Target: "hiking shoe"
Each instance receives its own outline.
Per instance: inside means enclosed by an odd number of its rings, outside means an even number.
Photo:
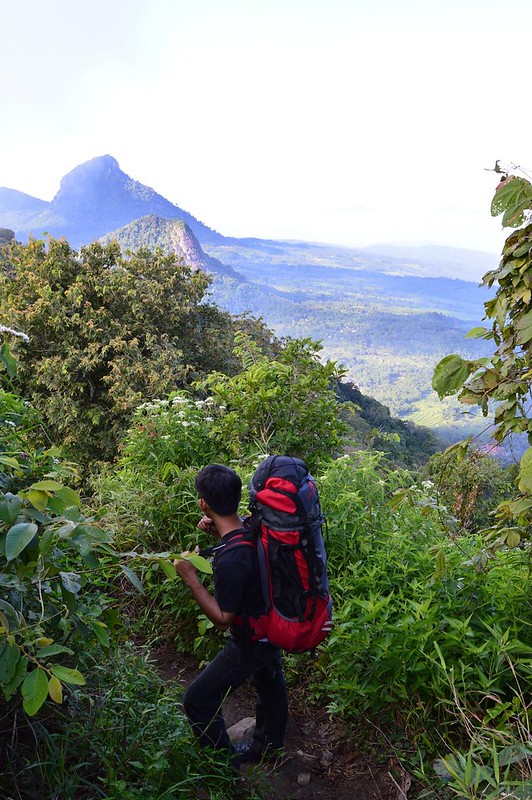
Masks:
[[[262,761],[275,761],[282,756],[282,752],[281,748],[274,748],[268,745],[263,750],[259,748],[254,744],[242,743],[234,745],[235,755],[241,763],[254,763]]]
[[[259,762],[262,758],[262,750],[252,744],[244,743],[239,743],[234,745],[234,753],[235,755],[241,763],[248,763]]]

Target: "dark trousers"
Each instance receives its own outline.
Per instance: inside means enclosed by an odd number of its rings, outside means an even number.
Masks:
[[[279,649],[266,645],[230,640],[223,649],[203,670],[186,689],[183,703],[186,713],[201,744],[220,749],[233,750],[227,733],[222,712],[222,702],[247,679],[252,676],[258,696],[256,707],[256,724],[253,742],[261,751],[266,745],[276,749],[283,746],[288,716],[288,698]]]

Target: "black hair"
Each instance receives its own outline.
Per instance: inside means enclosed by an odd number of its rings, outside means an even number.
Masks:
[[[204,500],[213,512],[221,516],[229,516],[237,512],[242,493],[242,482],[238,474],[231,468],[218,464],[211,464],[200,470],[195,479],[195,487],[200,498]]]

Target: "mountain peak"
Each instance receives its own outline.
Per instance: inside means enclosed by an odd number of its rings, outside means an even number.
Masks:
[[[15,229],[18,236],[31,234],[39,237],[45,231],[56,237],[65,236],[74,247],[79,247],[146,215],[153,215],[173,219],[180,219],[187,223],[201,242],[221,242],[224,238],[184,210],[157,193],[154,189],[135,180],[122,171],[116,159],[107,154],[89,160],[77,166],[62,178],[59,190],[50,204],[34,199],[27,200],[10,190],[5,190],[4,197],[0,196],[0,225]]]
[[[60,188],[53,201],[61,201],[65,194],[83,195],[88,189],[94,191],[98,186],[104,187],[110,183],[124,183],[129,180],[127,175],[121,171],[118,161],[110,155],[104,155],[92,159],[77,166],[64,176],[60,183]]]

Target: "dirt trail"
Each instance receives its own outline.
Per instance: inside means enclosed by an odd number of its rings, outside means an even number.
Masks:
[[[250,785],[260,789],[269,800],[356,800],[407,800],[410,778],[392,757],[383,764],[360,751],[349,739],[343,726],[329,719],[326,710],[304,707],[291,701],[284,759],[274,764],[247,765],[242,767],[242,774]],[[198,671],[194,662],[168,650],[155,650],[152,654],[163,677],[168,680],[178,680],[186,686]],[[228,728],[246,718],[253,717],[255,697],[252,688],[245,684],[224,703],[224,716]]]

